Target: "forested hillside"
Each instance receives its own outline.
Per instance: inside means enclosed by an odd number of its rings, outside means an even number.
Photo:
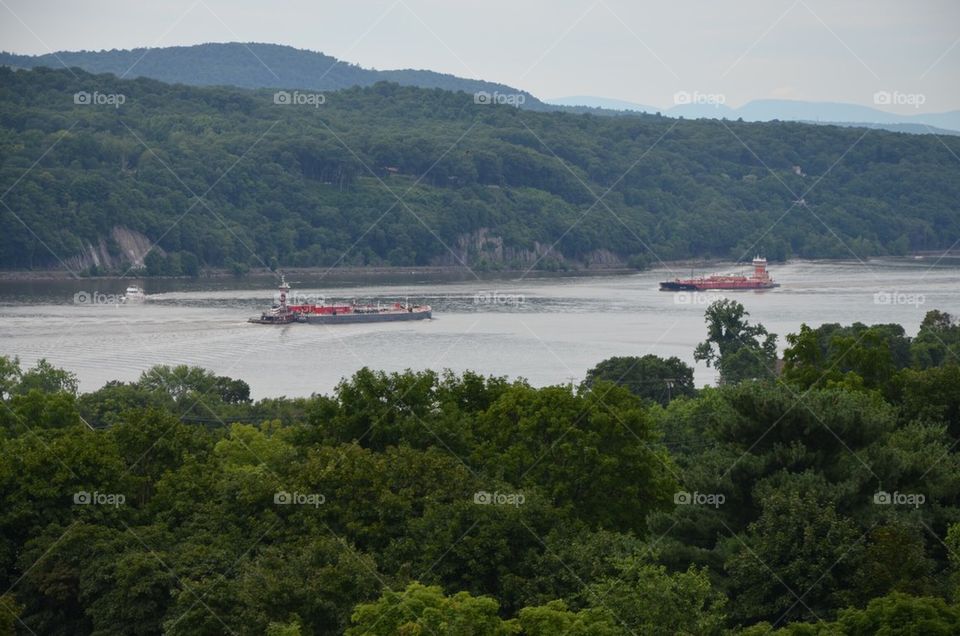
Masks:
[[[468,79],[433,71],[411,69],[383,70],[367,69],[322,53],[277,44],[230,42],[144,49],[89,51],[65,51],[35,56],[0,52],[0,65],[16,68],[46,67],[53,69],[76,67],[94,74],[108,73],[125,78],[145,77],[165,82],[201,86],[217,85],[250,88],[286,88],[320,90],[336,90],[353,87],[364,87],[385,81],[411,86],[468,92],[485,91],[525,95],[524,106],[531,109],[556,110],[561,108],[542,103],[530,94],[499,83]]]
[[[719,344],[722,386],[696,391],[690,369],[677,359],[616,357],[592,370],[581,386],[530,387],[526,382],[471,374],[357,372],[331,395],[251,402],[246,384],[196,368],[155,367],[131,383],[117,382],[78,396],[75,377],[44,362],[29,370],[0,355],[0,590],[0,634],[299,634],[596,636],[659,635],[832,636],[948,636],[960,631],[960,366],[960,326],[950,315],[931,310],[913,338],[898,325],[823,325],[790,335],[783,375],[765,366],[761,334],[737,304],[722,300],[708,309],[708,344]]]
[[[760,252],[770,257],[856,257],[947,248],[960,236],[960,140],[801,124],[686,121],[650,116],[603,117],[522,111],[507,105],[477,104],[471,94],[385,84],[324,93],[291,92],[277,100],[274,91],[173,86],[149,79],[124,80],[69,70],[0,71],[0,186],[5,193],[0,211],[0,267],[15,268],[86,267],[95,261],[90,253],[113,255],[114,267],[128,257],[115,238],[118,227],[162,248],[147,259],[148,273],[193,274],[201,267],[469,264],[473,266],[563,267],[697,257],[738,258]]]

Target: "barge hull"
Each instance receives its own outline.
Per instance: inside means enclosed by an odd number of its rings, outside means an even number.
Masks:
[[[424,311],[402,312],[329,314],[303,314],[304,321],[311,324],[351,324],[417,320],[430,319],[432,315],[432,310],[424,310]]]
[[[694,284],[677,281],[666,281],[660,283],[660,291],[696,291],[698,287]]]

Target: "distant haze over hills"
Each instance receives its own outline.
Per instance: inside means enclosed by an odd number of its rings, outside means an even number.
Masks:
[[[474,93],[482,91],[492,94],[523,95],[524,106],[534,110],[556,110],[545,105],[528,93],[499,83],[464,78],[432,71],[407,69],[382,71],[364,68],[321,53],[282,45],[258,43],[209,43],[196,45],[146,49],[60,52],[37,56],[19,55],[4,52],[0,53],[0,65],[18,68],[48,67],[52,68],[77,67],[91,73],[111,73],[124,78],[146,77],[166,82],[201,86],[222,85],[250,88],[281,88],[323,90],[337,90],[356,86],[365,88],[383,80],[404,85]]]
[[[941,132],[960,135],[960,110],[941,113],[919,113],[915,115],[901,115],[862,105],[830,102],[813,102],[767,99],[753,100],[737,108],[732,108],[724,103],[681,103],[664,109],[653,106],[593,96],[575,96],[544,100],[546,104],[593,107],[661,114],[672,117],[726,119],[742,119],[746,121],[770,121],[774,120],[845,125],[855,124],[904,132]],[[681,102],[686,98],[694,99],[688,94],[678,95]]]
[[[225,85],[249,88],[279,88],[325,90],[370,86],[383,80],[403,85],[487,94],[492,99],[500,98],[528,110],[557,110],[612,115],[634,112],[661,113],[669,117],[743,119],[747,121],[768,121],[775,120],[877,127],[900,132],[950,134],[960,134],[960,111],[907,115],[901,115],[855,104],[764,99],[751,101],[735,109],[723,103],[698,103],[699,94],[686,95],[691,101],[665,108],[594,96],[575,96],[542,101],[526,91],[499,83],[465,78],[427,70],[383,70],[367,69],[318,52],[265,43],[209,43],[196,45],[146,49],[60,52],[37,56],[0,53],[0,65],[21,68],[44,66],[52,68],[77,67],[92,73],[111,73],[121,78],[146,77],[166,82],[193,85]],[[678,93],[681,103],[685,96]]]
[[[545,103],[553,105],[574,107],[580,106],[625,111],[631,111],[651,113],[663,112],[665,110],[658,107],[622,100],[592,96],[573,96],[560,98],[543,100]]]

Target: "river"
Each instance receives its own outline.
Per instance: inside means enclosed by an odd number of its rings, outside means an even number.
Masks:
[[[141,372],[157,364],[191,364],[249,382],[254,398],[328,393],[340,380],[363,366],[390,371],[407,369],[448,369],[525,378],[535,385],[579,382],[590,367],[609,356],[652,354],[678,357],[693,365],[693,348],[705,337],[704,308],[717,297],[735,298],[744,304],[754,320],[781,336],[798,331],[801,323],[817,325],[827,322],[898,323],[914,335],[927,310],[936,308],[960,315],[960,259],[880,259],[867,262],[795,262],[771,265],[771,273],[782,285],[775,290],[676,295],[658,291],[657,281],[691,273],[652,270],[629,275],[553,276],[519,279],[451,280],[451,276],[395,274],[363,281],[306,276],[294,286],[297,294],[332,300],[394,301],[408,299],[433,305],[435,317],[429,321],[337,326],[312,325],[260,326],[245,321],[273,301],[273,283],[267,279],[0,281],[0,354],[19,356],[25,367],[42,358],[77,374],[82,392],[94,390],[111,380],[135,380]],[[121,294],[129,281],[141,283],[149,297],[143,304],[118,306],[109,294]],[[695,365],[698,385],[715,382],[714,370]]]

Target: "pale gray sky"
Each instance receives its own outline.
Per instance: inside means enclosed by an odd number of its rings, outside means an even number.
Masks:
[[[882,90],[924,96],[920,108],[907,103],[882,107],[899,113],[940,112],[960,108],[960,0],[742,0],[738,2],[606,0],[364,0],[324,1],[166,0],[162,2],[38,0],[0,0],[0,50],[36,54],[59,50],[91,50],[235,41],[271,42],[320,51],[363,66],[381,69],[421,68],[510,84],[544,98],[578,95],[599,96],[667,107],[678,90],[723,95],[727,104],[734,107],[752,99],[781,98],[873,104],[873,93]]]

